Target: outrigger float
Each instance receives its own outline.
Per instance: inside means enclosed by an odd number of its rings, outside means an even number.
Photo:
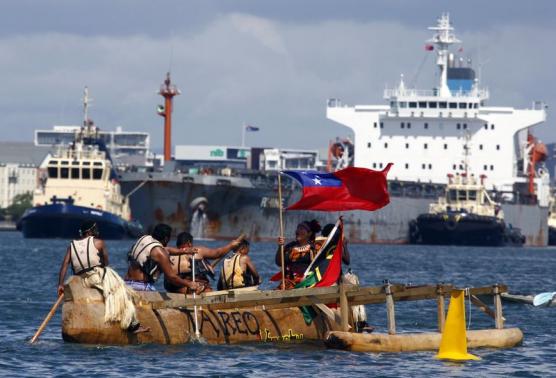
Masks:
[[[451,285],[408,286],[388,283],[377,287],[364,287],[343,284],[331,287],[294,289],[285,291],[235,290],[213,292],[200,295],[195,299],[189,296],[160,292],[138,292],[134,299],[139,321],[152,331],[138,334],[132,334],[121,330],[118,325],[104,322],[104,304],[102,295],[98,290],[83,287],[80,277],[73,277],[66,286],[62,318],[62,333],[64,341],[91,344],[142,344],[146,343],[175,344],[187,343],[193,340],[195,335],[194,306],[198,308],[198,323],[201,336],[210,344],[229,344],[247,342],[288,342],[323,341],[328,347],[354,351],[377,352],[404,352],[430,350],[438,350],[446,316],[445,300],[455,288]],[[504,329],[504,319],[502,315],[501,293],[507,292],[507,287],[502,285],[466,289],[466,293],[481,310],[495,319],[495,329],[467,331],[467,341],[470,348],[486,347],[507,348],[521,344],[524,334],[517,328]],[[397,334],[395,322],[395,301],[437,300],[439,332],[411,333]],[[366,334],[350,332],[353,325],[352,305],[387,303],[388,333],[376,333]],[[307,324],[299,307],[312,306],[317,314],[311,324]],[[494,311],[478,299],[479,295],[494,295]],[[337,309],[330,309],[325,305],[335,304],[339,305]]]

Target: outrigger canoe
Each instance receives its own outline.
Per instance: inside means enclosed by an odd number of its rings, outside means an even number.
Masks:
[[[110,344],[114,345],[154,343],[163,344],[178,344],[190,342],[195,333],[193,299],[182,294],[175,294],[163,292],[137,292],[136,305],[138,320],[142,325],[151,328],[150,332],[135,334],[121,330],[117,324],[104,322],[104,302],[102,294],[98,290],[84,287],[79,277],[73,277],[65,287],[65,297],[62,312],[62,334],[64,341],[89,344]],[[197,301],[213,301],[214,305],[201,306],[198,312],[198,322],[201,335],[209,344],[222,344],[246,342],[262,342],[320,340],[324,339],[327,332],[340,329],[340,325],[317,309],[317,317],[308,325],[304,320],[302,312],[298,307],[268,308],[264,305],[256,305],[249,307],[218,309],[218,302],[224,302],[222,298],[233,298],[242,293],[241,297],[249,296],[250,291],[232,290],[202,294]]]
[[[406,352],[438,349],[446,316],[445,301],[455,288],[451,285],[408,286],[387,284],[375,287],[362,287],[342,284],[338,286],[287,290],[249,291],[240,290],[220,291],[203,294],[194,298],[180,294],[173,294],[162,292],[138,292],[134,299],[139,321],[152,331],[138,334],[122,331],[117,324],[104,323],[104,304],[102,295],[98,290],[83,287],[80,277],[73,277],[66,286],[62,317],[62,334],[65,341],[90,344],[137,344],[144,343],[177,344],[191,342],[195,336],[194,305],[198,310],[198,320],[201,336],[210,344],[227,344],[247,342],[283,342],[319,340],[329,347],[353,351],[380,352]],[[467,295],[471,296],[471,302],[495,320],[495,328],[467,331],[467,341],[470,348],[487,347],[506,348],[518,345],[523,341],[523,333],[517,328],[504,328],[500,294],[508,292],[505,285],[490,286],[466,289]],[[396,333],[394,303],[400,301],[431,300],[436,299],[439,332]],[[353,319],[350,306],[387,303],[388,333],[363,334],[352,332]],[[307,325],[300,306],[312,306],[317,316]],[[475,296],[488,295],[493,296],[494,311]],[[339,309],[331,309],[323,304],[337,304]]]

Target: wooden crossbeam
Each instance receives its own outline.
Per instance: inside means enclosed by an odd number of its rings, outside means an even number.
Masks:
[[[189,297],[169,295],[170,299],[149,301],[150,307],[155,309],[170,308],[191,308],[195,305],[211,310],[265,306],[265,308],[280,308],[304,306],[306,305],[340,303],[340,297],[339,286],[318,288],[307,288],[288,290],[246,291],[228,291],[214,292],[201,295],[194,299]],[[453,289],[454,285],[431,285],[411,287],[393,283],[390,288],[394,301],[409,301],[437,299],[439,287],[444,296],[448,297]],[[349,285],[345,285],[345,295],[350,305],[369,304],[378,304],[387,302],[384,286],[364,287]],[[473,295],[494,295],[493,285],[484,287],[469,288],[469,292]],[[498,289],[501,293],[507,291],[507,287],[499,284]]]

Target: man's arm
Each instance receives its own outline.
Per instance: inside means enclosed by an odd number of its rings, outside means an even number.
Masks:
[[[212,249],[207,247],[201,246],[196,247],[198,251],[198,255],[203,258],[210,259],[215,259],[221,257],[225,255],[233,249],[239,246],[240,242],[244,239],[245,235],[241,234],[238,238],[234,239],[233,241],[222,247]]]
[[[57,291],[58,295],[59,296],[64,294],[64,281],[69,263],[70,259],[70,247],[68,247],[63,261],[59,272],[59,278]]]
[[[109,266],[109,261],[108,252],[105,244],[103,240],[98,239],[94,239],[94,244],[97,249],[102,255],[103,262],[104,266]]]
[[[197,248],[184,248],[182,249],[174,247],[166,246],[165,249],[168,253],[170,255],[185,255],[183,254],[193,255],[197,252]]]
[[[150,257],[157,263],[164,274],[166,279],[171,283],[176,286],[183,286],[188,287],[194,290],[198,290],[200,286],[198,282],[193,283],[192,281],[187,280],[183,279],[176,274],[172,269],[170,263],[169,256],[165,249],[160,247],[156,247],[151,250]]]
[[[255,267],[255,266],[249,256],[243,256],[247,268],[251,273],[256,283],[256,284],[260,284],[261,282],[260,276],[259,275]]]
[[[342,260],[346,265],[350,265],[350,255],[348,245],[348,241],[349,240],[345,239],[344,240],[342,255]]]

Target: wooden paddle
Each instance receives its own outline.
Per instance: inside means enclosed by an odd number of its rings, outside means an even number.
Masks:
[[[33,344],[35,342],[46,327],[46,326],[51,319],[55,313],[57,309],[62,302],[64,296],[63,294],[59,296],[57,300],[52,307],[40,326],[30,341],[30,344]]]

